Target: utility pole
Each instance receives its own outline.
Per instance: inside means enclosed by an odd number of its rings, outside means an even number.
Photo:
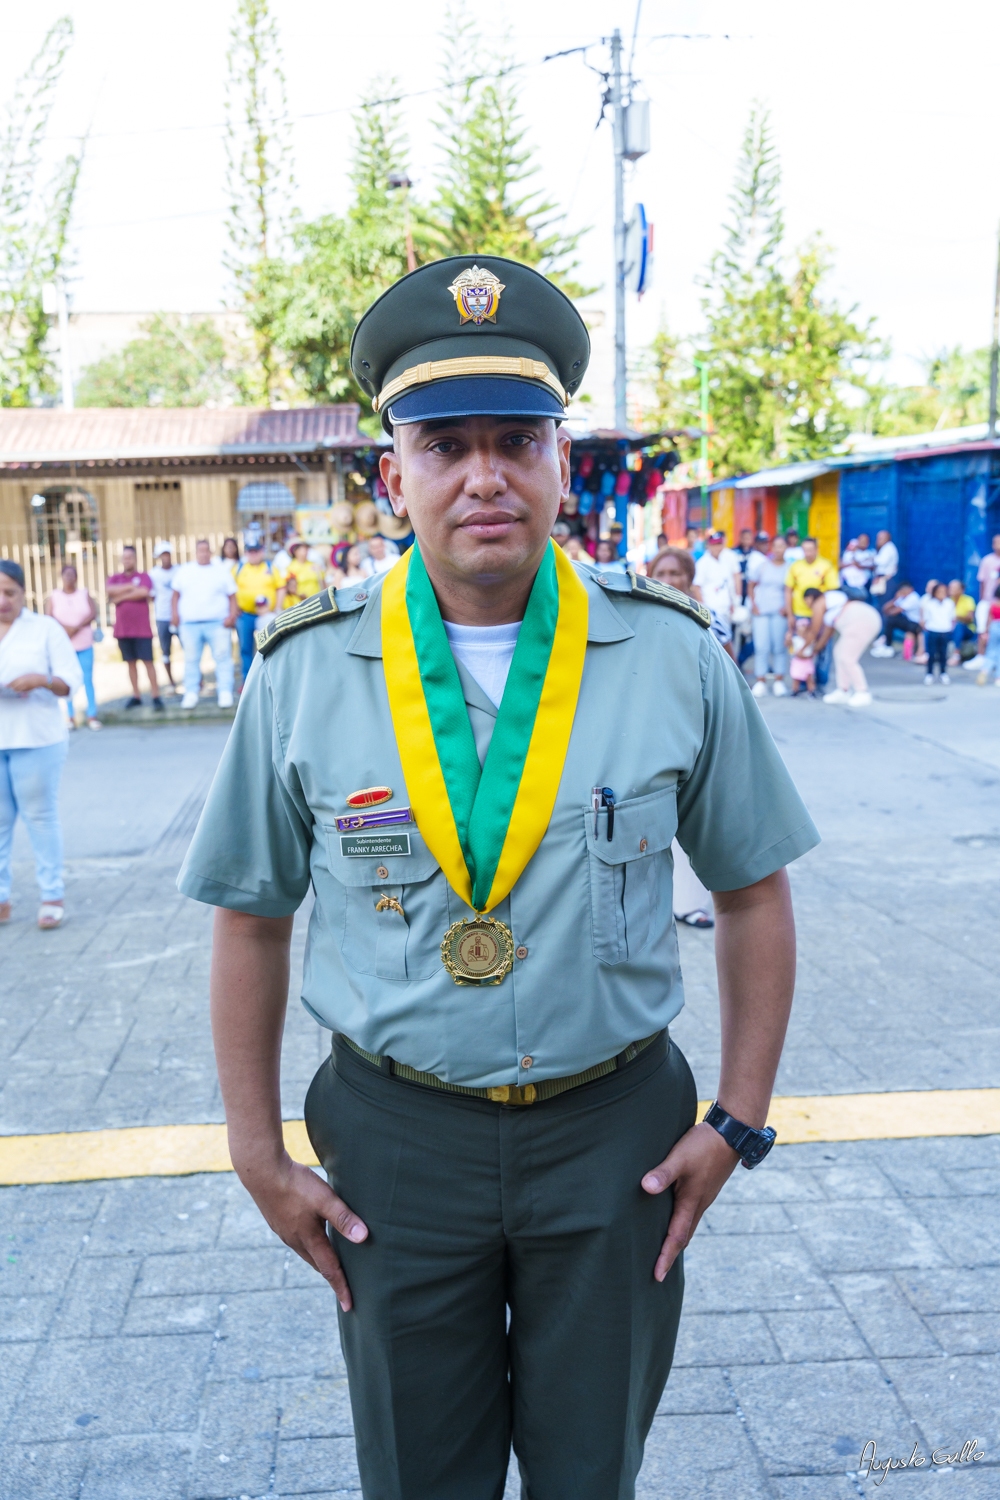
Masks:
[[[700,374],[700,419],[701,431],[699,461],[701,484],[701,506],[703,522],[707,523],[709,518],[706,513],[709,471],[708,467],[709,397],[708,364],[703,361],[695,360],[694,363]]]
[[[390,190],[401,190],[403,194],[405,233],[405,242],[408,273],[414,271],[417,267],[411,224],[409,198],[409,191],[413,185],[411,179],[405,174],[392,174],[387,181],[387,185]]]
[[[1000,236],[998,236],[997,265],[996,275],[990,372],[989,414],[988,423],[988,437],[991,441],[996,438],[998,414],[998,364],[1000,364]]]
[[[611,43],[611,75],[610,82],[613,117],[615,207],[614,242],[615,254],[615,427],[624,432],[627,425],[627,382],[625,316],[625,241],[624,196],[625,114],[622,96],[622,77],[621,64],[622,42],[620,29],[615,28]]]
[[[44,315],[56,318],[59,332],[62,403],[63,409],[74,410],[74,397],[69,346],[69,314],[65,280],[58,271],[55,280],[42,286],[42,308]]]

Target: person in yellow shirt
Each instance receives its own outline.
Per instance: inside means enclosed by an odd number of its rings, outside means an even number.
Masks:
[[[293,539],[286,545],[291,559],[278,581],[277,611],[290,608],[304,599],[318,593],[323,585],[322,575],[315,565],[308,560],[308,544],[300,539]]]
[[[789,634],[795,618],[806,620],[811,619],[811,611],[804,595],[807,589],[814,588],[824,592],[839,588],[839,574],[836,565],[819,555],[818,544],[815,538],[805,538],[802,543],[803,557],[791,563],[786,574],[785,585],[786,616],[789,622]]]
[[[236,626],[240,648],[243,682],[245,683],[255,651],[254,633],[268,624],[276,609],[277,581],[273,571],[265,556],[262,541],[254,536],[246,541],[244,560],[235,569],[237,615]]]
[[[961,580],[954,579],[948,583],[948,594],[955,606],[956,621],[953,634],[953,643],[949,666],[958,666],[961,661],[961,647],[967,639],[976,640],[975,616],[976,601],[967,593]]]

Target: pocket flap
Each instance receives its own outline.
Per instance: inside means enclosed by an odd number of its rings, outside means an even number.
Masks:
[[[584,808],[584,821],[588,851],[606,864],[619,864],[664,851],[670,847],[677,830],[676,787],[671,785],[649,795],[624,801],[615,808],[612,840],[607,839],[607,811],[602,809],[598,816],[598,837],[593,838],[594,816],[592,808]]]
[[[343,886],[409,885],[427,880],[440,869],[438,862],[422,838],[415,823],[343,833],[334,826],[324,824],[330,872]],[[379,869],[388,871],[388,875],[379,875]]]

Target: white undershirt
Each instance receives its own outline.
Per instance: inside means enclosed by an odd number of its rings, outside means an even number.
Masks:
[[[477,627],[454,624],[444,620],[444,626],[453,655],[469,672],[497,708],[501,702],[520,628],[520,622],[489,627]]]

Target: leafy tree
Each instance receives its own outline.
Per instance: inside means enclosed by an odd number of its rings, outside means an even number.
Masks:
[[[823,291],[831,265],[829,252],[817,236],[809,240],[789,259],[783,254],[784,228],[779,198],[780,170],[766,111],[754,108],[745,135],[722,248],[712,259],[703,286],[704,333],[691,341],[693,358],[708,363],[713,431],[711,451],[717,477],[827,453],[855,426],[858,403],[871,391],[870,369],[886,352],[870,321],[862,326]],[[649,362],[656,402],[653,418],[664,425],[698,425],[698,375],[682,373],[678,348],[664,333],[654,345]]]
[[[901,436],[986,422],[988,416],[990,373],[990,347],[967,351],[957,346],[941,351],[926,361],[926,379],[923,384],[899,387],[885,386],[874,391],[866,416],[865,429],[877,435]]]
[[[444,30],[448,39],[443,70],[445,97],[437,122],[443,162],[430,212],[437,223],[438,254],[447,255],[495,254],[540,268],[574,297],[591,291],[570,279],[581,234],[570,234],[563,229],[564,215],[557,205],[527,185],[539,169],[533,165],[516,89],[510,77],[515,68],[507,52],[490,53],[468,12],[462,6],[448,12]],[[476,75],[468,75],[469,58],[485,59],[484,67]]]
[[[272,262],[284,251],[288,227],[293,179],[286,93],[277,29],[267,0],[239,0],[228,52],[227,123],[226,127],[229,251],[225,261],[253,334],[254,357],[248,361],[242,380],[246,399],[268,405],[283,393],[280,361],[271,320],[272,302],[269,291],[273,276]]]
[[[159,314],[141,324],[141,336],[129,342],[123,349],[92,364],[84,371],[76,392],[77,405],[87,407],[173,407],[226,406],[239,403],[239,369],[227,350],[225,340],[211,319],[190,322],[173,315]]]
[[[83,154],[66,156],[46,181],[42,169],[42,155],[56,89],[74,32],[69,16],[55,22],[18,85],[8,109],[6,125],[0,138],[0,407],[27,406],[51,396],[56,389],[47,342],[50,326],[43,309],[43,286],[57,278],[65,263],[68,230]]]

